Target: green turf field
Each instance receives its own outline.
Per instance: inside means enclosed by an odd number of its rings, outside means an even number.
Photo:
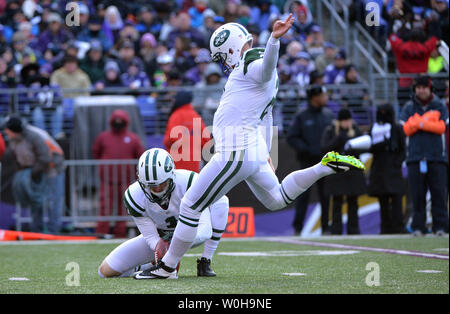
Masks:
[[[346,249],[327,248],[289,243],[278,243],[276,238],[249,239],[237,240],[224,239],[220,244],[212,265],[218,276],[214,278],[196,278],[196,262],[197,254],[201,253],[202,247],[191,250],[183,259],[178,280],[136,280],[129,278],[99,279],[96,270],[103,259],[118,243],[56,244],[47,242],[0,244],[0,293],[133,293],[192,294],[196,293],[209,294],[213,293],[230,294],[287,294],[310,293],[319,294],[354,293],[449,293],[449,259],[438,259]],[[294,238],[278,238],[361,246],[426,252],[448,256],[449,237],[429,237],[421,238],[403,237],[358,238],[342,237],[308,239]],[[79,267],[79,285],[72,286],[76,281],[72,268],[65,269],[70,262],[75,262]],[[377,263],[379,269],[378,278],[374,272],[375,268],[366,268],[369,263]],[[29,280],[10,280],[10,278],[26,278]]]

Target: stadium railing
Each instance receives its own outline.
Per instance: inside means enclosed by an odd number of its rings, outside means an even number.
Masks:
[[[134,168],[137,160],[102,160],[85,159],[81,160],[66,160],[66,174],[68,186],[66,187],[67,207],[64,213],[63,221],[78,227],[93,226],[99,221],[130,221],[130,217],[118,215],[119,202],[122,202],[122,195],[125,188],[136,179]],[[373,90],[366,84],[353,84],[331,85],[326,86],[330,95],[328,107],[336,113],[343,106],[348,106],[353,112],[354,118],[363,129],[373,123],[377,105],[388,101],[399,109],[398,88],[398,80],[402,77],[414,78],[417,74],[408,75],[388,74],[375,74]],[[207,88],[203,89],[185,86],[162,89],[151,88],[131,91],[125,88],[121,89],[106,90],[102,93],[120,95],[130,93],[141,100],[136,102],[139,107],[147,135],[156,134],[160,135],[164,132],[174,92],[187,89],[194,91],[194,96],[199,93],[209,94],[221,92],[222,88]],[[297,112],[306,106],[307,102],[305,89],[297,84],[291,85],[280,85],[274,110],[274,122],[281,130],[278,136],[282,137],[290,126]],[[447,73],[431,75],[438,96],[443,97],[448,79]],[[30,217],[24,217],[20,207],[16,206],[16,229],[21,231],[22,223],[30,221]],[[73,112],[73,99],[63,99],[62,105],[65,109],[65,114],[68,120]],[[106,208],[111,208],[111,212],[104,215],[100,213],[102,193],[103,188],[103,199],[114,199],[113,204],[107,204]],[[104,188],[109,185],[110,178],[114,182],[122,182],[122,190],[111,190]],[[99,172],[103,169],[114,169],[101,179]],[[206,117],[203,105],[197,105],[196,109]],[[22,108],[22,104],[18,102],[16,108]],[[68,105],[68,101],[72,101],[72,107]],[[169,97],[161,98],[161,94]],[[157,102],[159,95],[161,103]],[[125,166],[130,167],[127,171]]]
[[[420,73],[411,74],[385,73],[383,74],[374,74],[374,83],[371,89],[371,97],[374,106],[379,104],[388,102],[392,104],[397,110],[398,113],[403,105],[410,99],[412,94],[412,87],[400,88],[399,85],[399,79],[411,79],[411,83]],[[436,74],[429,74],[435,88],[435,93],[438,97],[443,98],[446,90],[449,78],[448,73],[438,73]]]
[[[92,97],[97,96],[132,95],[135,99],[135,103],[139,110],[146,135],[160,135],[164,133],[171,109],[175,93],[181,90],[188,90],[193,92],[193,105],[203,118],[206,125],[212,125],[212,118],[215,108],[210,106],[205,106],[205,100],[213,97],[213,101],[207,102],[218,105],[218,101],[222,92],[222,87],[208,87],[180,86],[161,88],[142,88],[134,90],[125,87],[117,88],[106,88],[101,91],[90,89],[62,89],[58,91],[51,89],[55,93],[89,93]],[[62,128],[67,138],[71,136],[74,125],[73,119],[77,104],[76,98],[53,97],[54,102],[48,102],[44,105],[29,101],[31,98],[24,96],[31,90],[26,88],[19,88],[15,89],[0,89],[0,95],[7,95],[11,102],[3,106],[2,115],[4,116],[10,113],[18,113],[32,123],[34,107],[44,107],[45,129],[50,132],[52,128],[52,115],[57,107],[62,106],[63,118]],[[346,84],[326,85],[330,95],[329,107],[336,113],[341,106],[348,106],[355,112],[355,118],[359,124],[368,125],[372,122],[370,91],[368,84],[362,83],[360,84]],[[306,93],[306,87],[295,84],[280,84],[274,111],[275,122],[284,130],[289,126],[296,112],[307,104]],[[34,87],[33,93],[40,93]],[[50,89],[42,89],[47,93]]]
[[[378,74],[383,75],[388,73],[388,55],[361,25],[359,22],[355,22],[352,29],[353,37],[352,43],[353,51],[353,56],[352,61],[362,76],[369,84],[373,89],[375,82],[374,74]]]
[[[65,160],[67,181],[68,185],[65,192],[66,199],[62,219],[62,223],[68,223],[72,226],[78,228],[93,228],[97,222],[106,221],[110,222],[121,221],[132,221],[123,204],[123,194],[130,183],[137,181],[135,168],[138,160],[130,160]],[[21,231],[23,224],[31,221],[29,214],[24,212],[20,205],[16,204],[15,219],[17,231]],[[48,221],[48,209],[47,204],[44,207],[44,221]],[[101,212],[102,201],[104,202],[105,212]],[[119,214],[119,207],[122,207],[122,215]]]
[[[331,0],[319,0],[317,1],[311,1],[311,5],[313,5],[315,13],[315,18],[317,22],[321,26],[326,26],[328,27],[323,27],[324,31],[329,33],[325,36],[335,42],[341,42],[341,40],[337,40],[343,35],[342,41],[344,42],[344,47],[347,52],[350,52],[350,34],[349,13],[348,6],[341,4],[341,1]],[[342,14],[342,16],[338,13],[337,8]]]

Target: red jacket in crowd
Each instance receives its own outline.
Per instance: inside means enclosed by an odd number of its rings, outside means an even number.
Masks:
[[[185,169],[197,172],[200,172],[201,151],[205,145],[211,138],[209,131],[205,129],[206,127],[201,117],[194,109],[190,103],[187,103],[173,110],[168,121],[164,138],[164,145],[173,158],[177,169]]]
[[[1,158],[5,150],[5,143],[2,135],[0,132],[0,158]]]
[[[129,116],[127,112],[123,110],[116,110],[111,114],[109,122],[111,129],[100,133],[95,140],[93,146],[93,155],[95,159],[137,159],[145,150],[138,135],[132,132],[127,129],[130,122]],[[116,119],[124,121],[124,126],[119,125],[115,126],[114,122]]]
[[[95,140],[93,146],[93,155],[95,159],[138,159],[145,150],[138,135],[133,132],[127,130],[130,121],[128,113],[123,110],[116,110],[111,114],[109,122],[110,124],[110,129],[99,134]],[[111,182],[121,182],[122,181],[123,172],[121,167],[117,167],[117,171],[113,171],[113,167],[109,166],[109,171],[105,173],[105,169],[101,165],[100,169],[101,179]],[[126,173],[126,181],[129,182],[131,173],[135,171],[131,165]],[[123,123],[116,123],[121,121]]]
[[[93,146],[93,154],[95,159],[138,159],[145,150],[137,134],[127,130],[130,121],[129,116],[124,110],[115,110],[112,114],[109,121],[111,129],[100,133],[95,140]],[[100,216],[121,215],[126,215],[122,200],[122,197],[129,184],[131,184],[132,175],[136,170],[134,165],[122,166],[121,165],[115,166],[110,165],[108,166],[100,165],[99,168],[101,184],[100,189]],[[114,234],[118,237],[126,237],[126,221],[117,221],[114,228]],[[105,234],[110,232],[109,222],[105,221],[98,221],[96,228],[96,233]]]
[[[404,41],[393,33],[389,38],[392,49],[396,59],[398,71],[402,74],[413,73],[427,73],[428,69],[428,63],[431,53],[436,47],[438,40],[435,36],[423,43],[416,41]],[[399,83],[400,87],[409,87],[412,82],[412,78],[400,78]]]

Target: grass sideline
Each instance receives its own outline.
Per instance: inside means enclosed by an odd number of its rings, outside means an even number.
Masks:
[[[159,294],[297,294],[343,294],[414,293],[449,294],[449,261],[445,260],[362,251],[354,252],[347,250],[349,254],[326,255],[334,251],[346,251],[312,246],[275,242],[277,237],[271,237],[271,242],[264,238],[240,239],[222,239],[212,265],[218,276],[214,278],[197,278],[196,273],[196,255],[201,253],[202,247],[191,250],[181,263],[181,271],[179,280],[138,281],[128,278],[100,279],[97,273],[98,266],[106,255],[118,245],[118,241],[99,241],[84,243],[51,243],[39,241],[22,243],[0,243],[0,294],[21,293],[93,294],[100,293],[140,294],[144,293]],[[413,238],[409,236],[398,237],[324,237],[305,240],[393,249],[410,250],[448,255],[449,237],[433,237]],[[65,279],[73,269],[66,270],[67,263],[76,262],[80,270],[80,286],[68,286]],[[380,272],[380,286],[368,286],[365,281],[371,271],[365,268],[372,262],[378,263]],[[29,278],[25,281],[11,281],[10,278]],[[421,273],[416,271],[433,270],[440,273]],[[288,276],[283,273],[296,274],[305,274],[298,276]]]

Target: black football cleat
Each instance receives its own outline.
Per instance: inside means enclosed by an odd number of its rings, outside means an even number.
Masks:
[[[143,271],[138,272],[134,274],[133,278],[138,280],[147,279],[178,279],[177,270],[169,267],[165,265],[162,261],[159,261],[158,263],[150,268]]]
[[[216,273],[212,270],[210,266],[211,264],[211,260],[204,257],[200,258],[202,259],[197,259],[197,276],[202,277],[212,277],[216,276]]]

